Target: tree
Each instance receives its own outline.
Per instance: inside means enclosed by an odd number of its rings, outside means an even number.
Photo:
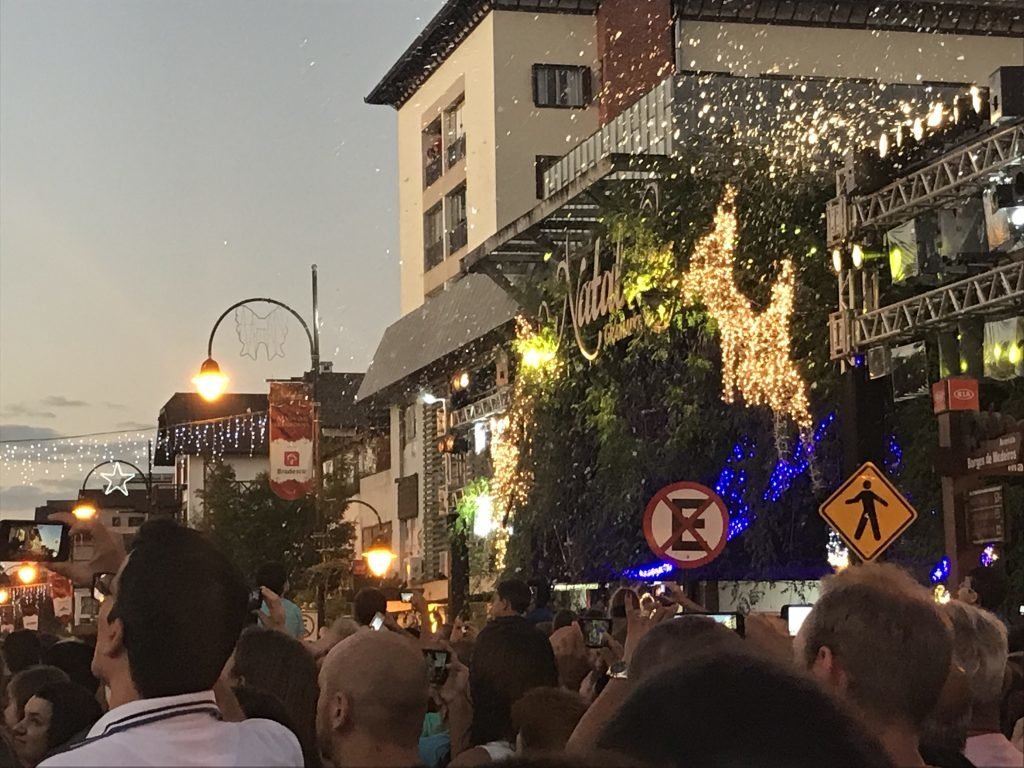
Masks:
[[[239,482],[232,466],[218,461],[211,469],[201,495],[206,511],[206,527],[214,542],[230,556],[248,578],[253,578],[261,563],[277,560],[285,563],[293,590],[300,591],[309,587],[320,577],[330,584],[337,584],[339,573],[350,567],[353,529],[352,524],[329,516],[325,536],[317,536],[316,512],[312,497],[307,497],[294,501],[283,501],[271,491],[268,474],[260,474],[252,482]],[[330,567],[325,569],[321,563],[321,547],[328,553]],[[325,504],[327,514],[333,508]]]

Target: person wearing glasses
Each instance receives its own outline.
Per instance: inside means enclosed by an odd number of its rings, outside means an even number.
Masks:
[[[63,571],[80,585],[93,585],[94,595],[101,601],[97,619],[97,637],[92,669],[108,691],[109,711],[91,728],[86,740],[44,760],[40,766],[302,766],[303,756],[297,739],[288,728],[266,719],[225,722],[213,690],[248,617],[249,590],[239,570],[200,533],[167,520],[153,520],[141,528],[127,557],[118,558],[113,536],[97,521],[87,523],[98,552],[87,569],[71,563]]]

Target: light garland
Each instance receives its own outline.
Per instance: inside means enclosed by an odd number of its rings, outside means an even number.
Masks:
[[[60,437],[29,442],[11,441],[0,443],[0,474],[5,485],[32,485],[41,479],[64,480],[70,476],[79,480],[93,467],[102,462],[120,458],[129,460],[143,467],[148,461],[149,445],[156,432],[154,428],[149,430],[119,433],[107,433],[92,437]]]
[[[735,282],[734,271],[738,223],[735,208],[736,190],[729,186],[714,216],[714,228],[696,243],[689,268],[680,278],[681,293],[690,301],[701,301],[717,323],[721,336],[723,373],[722,396],[725,402],[734,403],[737,393],[748,406],[767,406],[778,416],[790,417],[801,429],[810,427],[811,418],[805,384],[790,356],[790,324],[794,307],[795,275],[792,261],[783,261],[778,280],[772,288],[770,304],[764,312],[756,313]]]
[[[160,430],[156,446],[158,451],[165,450],[174,454],[209,454],[218,458],[228,451],[247,451],[250,458],[267,443],[268,420],[266,412],[256,412],[242,415],[225,417],[206,421],[177,424]]]

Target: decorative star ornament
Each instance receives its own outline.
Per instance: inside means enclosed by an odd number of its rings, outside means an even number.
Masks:
[[[109,495],[115,491],[119,491],[126,496],[130,494],[127,488],[127,483],[137,475],[133,472],[125,472],[122,468],[120,462],[115,462],[113,471],[108,473],[100,473],[100,476],[107,481],[107,485],[104,491],[104,495]]]

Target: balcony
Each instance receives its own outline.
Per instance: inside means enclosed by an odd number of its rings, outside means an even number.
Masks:
[[[424,188],[428,188],[440,178],[443,172],[442,158],[439,154],[437,157],[428,160],[424,167]]]
[[[446,149],[446,167],[450,169],[466,156],[466,136],[464,134],[450,141]]]
[[[448,252],[452,253],[466,246],[468,237],[468,230],[467,221],[463,220],[455,225],[448,233]]]
[[[424,255],[424,267],[426,272],[435,267],[444,260],[444,241],[442,239],[425,246]]]

